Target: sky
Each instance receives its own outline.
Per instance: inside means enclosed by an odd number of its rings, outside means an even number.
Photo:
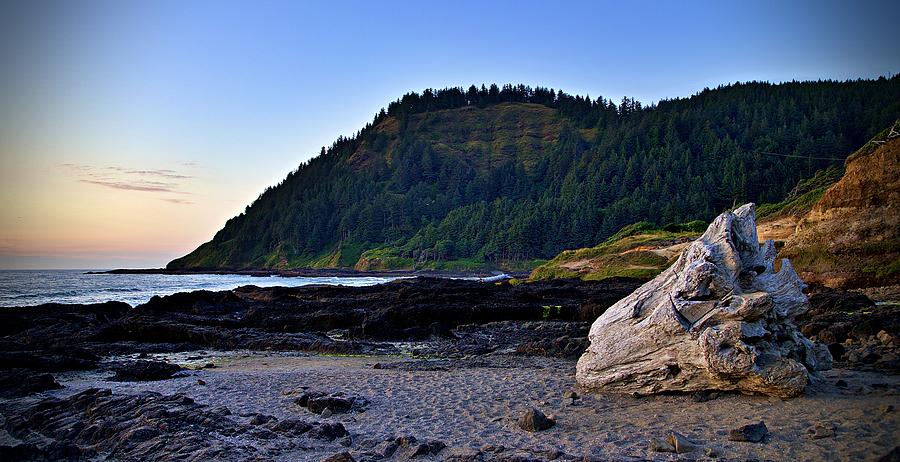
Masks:
[[[96,1],[4,0],[0,10],[0,268],[115,268],[160,267],[209,240],[227,219],[240,213],[263,191],[341,135],[350,136],[372,120],[378,110],[409,91],[486,83],[521,83],[618,100],[627,95],[645,103],[693,94],[707,87],[747,80],[771,81],[873,78],[900,73],[900,2],[892,1],[633,1],[536,2],[516,1],[395,2],[391,1]]]

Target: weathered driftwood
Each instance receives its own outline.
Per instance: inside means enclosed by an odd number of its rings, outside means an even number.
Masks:
[[[577,363],[578,384],[587,389],[600,391],[654,393],[669,391],[730,390],[791,398],[803,392],[811,373],[831,367],[831,357],[825,346],[813,344],[797,331],[791,319],[808,310],[808,299],[802,291],[805,286],[786,259],[782,260],[780,270],[775,272],[776,250],[771,240],[760,247],[756,231],[754,205],[748,203],[732,212],[726,212],[715,219],[703,235],[686,249],[673,266],[614,305],[595,321],[590,331],[590,346]]]

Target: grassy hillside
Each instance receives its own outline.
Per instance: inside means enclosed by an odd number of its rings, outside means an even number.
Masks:
[[[341,138],[265,192],[240,215],[229,220],[211,241],[169,264],[169,268],[295,268],[299,267],[420,268],[527,268],[568,248],[588,247],[603,241],[625,225],[642,220],[666,223],[708,220],[735,202],[778,203],[799,180],[843,161],[845,155],[900,115],[900,77],[867,81],[833,82],[752,83],[729,85],[647,107],[627,98],[617,104],[603,98],[589,99],[541,88],[518,86],[442,90],[408,94],[392,104],[352,138]]]
[[[839,180],[844,170],[838,166],[830,166],[825,169],[816,172],[812,178],[801,180],[798,184],[787,196],[784,200],[777,203],[760,205],[757,209],[756,216],[759,221],[767,221],[786,216],[800,217],[809,211],[824,194],[826,190]]]
[[[612,277],[631,277],[647,279],[654,277],[673,263],[686,245],[698,237],[708,225],[700,220],[685,224],[671,225],[660,228],[646,222],[639,222],[624,228],[596,247],[564,251],[548,262],[534,269],[530,276],[531,280],[562,278],[577,278],[585,280],[600,280]]]

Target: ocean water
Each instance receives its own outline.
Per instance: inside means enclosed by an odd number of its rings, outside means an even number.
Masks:
[[[85,274],[85,270],[0,270],[0,307],[25,306],[47,303],[77,303],[82,304],[112,301],[122,301],[134,306],[147,302],[154,295],[164,296],[179,292],[199,290],[228,290],[245,285],[255,285],[261,287],[281,286],[292,287],[318,284],[352,286],[369,286],[388,282],[399,278],[393,277],[257,277],[242,275],[173,275],[145,274]]]

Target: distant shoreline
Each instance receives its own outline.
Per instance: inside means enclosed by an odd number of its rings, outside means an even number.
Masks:
[[[529,273],[525,272],[480,271],[464,272],[424,270],[366,271],[360,271],[349,269],[307,269],[273,270],[262,269],[250,270],[224,269],[218,270],[214,269],[196,270],[173,270],[162,268],[148,268],[146,269],[117,269],[101,271],[87,271],[83,274],[148,274],[171,275],[240,275],[258,277],[278,276],[283,277],[413,277],[417,276],[438,277],[487,277],[501,274],[505,274],[515,278],[527,277]]]

